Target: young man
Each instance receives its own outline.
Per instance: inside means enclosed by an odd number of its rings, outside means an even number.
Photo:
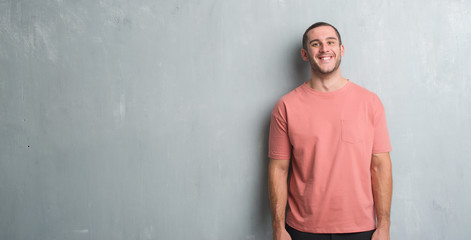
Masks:
[[[309,27],[303,35],[302,60],[309,61],[311,69],[311,79],[281,98],[274,107],[271,119],[269,145],[269,187],[274,240],[321,240],[326,239],[389,240],[390,212],[392,185],[391,160],[389,154],[391,149],[383,105],[377,95],[343,77],[339,68],[344,51],[340,35],[335,27],[327,23],[319,22]],[[291,168],[289,183],[286,181]]]

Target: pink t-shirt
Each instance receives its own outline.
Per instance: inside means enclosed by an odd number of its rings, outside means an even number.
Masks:
[[[269,157],[273,159],[292,159],[292,169],[289,183],[287,224],[300,231],[314,233],[342,233],[366,231],[375,229],[375,215],[371,183],[370,163],[372,154],[391,151],[384,109],[380,100],[377,95],[349,80],[346,85],[340,89],[330,92],[322,92],[312,89],[305,83],[284,96],[278,101],[273,110],[271,118],[269,145]]]

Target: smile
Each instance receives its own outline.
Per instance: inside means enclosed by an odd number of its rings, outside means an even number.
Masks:
[[[334,57],[332,56],[322,56],[317,58],[323,61],[327,61],[332,59]]]

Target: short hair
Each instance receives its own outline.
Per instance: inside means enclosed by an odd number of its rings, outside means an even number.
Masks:
[[[340,35],[338,30],[332,25],[328,23],[324,22],[318,22],[313,24],[304,32],[302,42],[303,50],[304,48],[307,52],[307,45],[308,37],[307,35],[309,31],[315,28],[323,26],[327,26],[332,27],[335,31],[339,40],[339,45],[343,44],[342,43]]]

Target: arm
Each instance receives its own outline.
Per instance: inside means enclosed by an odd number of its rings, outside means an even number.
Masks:
[[[389,240],[390,238],[389,230],[390,226],[390,212],[392,192],[392,169],[390,157],[388,152],[384,153],[372,154],[371,168],[372,182],[372,188],[377,220],[377,229],[373,235],[372,240]]]
[[[273,235],[273,240],[291,240],[291,239],[285,228],[285,212],[287,203],[288,189],[287,180],[289,168],[289,160],[280,160],[270,159],[268,174],[269,176],[268,183],[269,181],[269,192],[271,211],[272,215]]]

